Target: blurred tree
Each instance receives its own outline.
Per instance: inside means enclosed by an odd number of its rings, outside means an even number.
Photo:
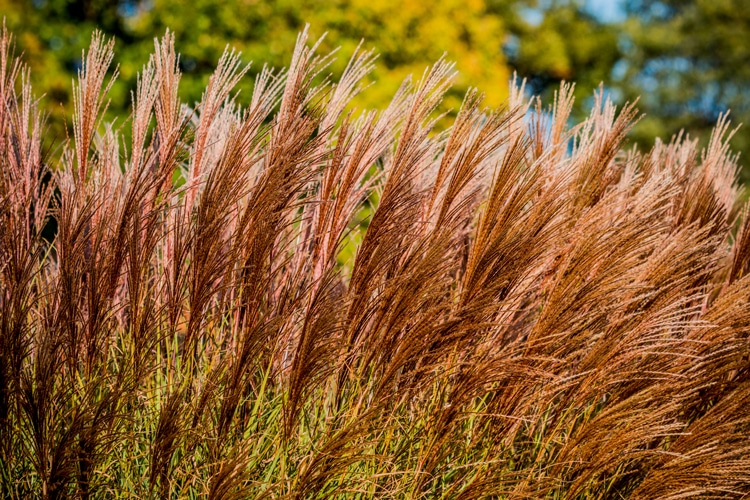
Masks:
[[[341,54],[330,70],[337,74],[361,39],[381,55],[372,78],[379,82],[356,100],[359,106],[384,106],[408,73],[418,78],[425,67],[444,54],[456,62],[459,73],[454,92],[448,96],[445,108],[456,108],[467,86],[475,86],[488,94],[488,104],[497,105],[506,97],[509,66],[528,79],[530,90],[548,99],[561,80],[576,81],[577,119],[591,106],[591,92],[601,82],[619,104],[640,96],[640,108],[646,113],[632,134],[646,148],[658,137],[668,137],[683,128],[704,139],[720,113],[731,108],[733,121],[750,123],[750,100],[747,96],[750,79],[750,7],[750,0],[610,0],[618,4],[620,15],[605,21],[592,6],[592,0],[446,0],[431,3],[394,0],[101,0],[0,0],[0,9],[31,66],[35,87],[46,94],[54,126],[70,109],[71,83],[94,28],[100,28],[116,38],[120,80],[111,91],[111,116],[127,110],[136,76],[153,48],[153,38],[162,35],[168,26],[175,32],[183,71],[182,91],[185,101],[195,103],[225,45],[235,46],[247,61],[255,61],[249,76],[241,85],[240,101],[248,99],[253,75],[266,63],[278,67],[287,65],[297,33],[309,22],[313,38],[328,32],[322,51],[341,46]],[[734,147],[750,154],[750,126],[741,129],[732,142]],[[59,125],[55,132],[58,137],[64,133]]]
[[[506,97],[508,73],[500,48],[504,28],[499,18],[486,15],[484,0],[447,0],[433,4],[395,0],[313,0],[308,2],[248,0],[199,0],[192,2],[169,0],[156,0],[152,8],[134,17],[133,30],[145,34],[162,33],[167,26],[176,32],[178,46],[183,55],[185,64],[209,71],[227,43],[237,46],[247,58],[260,63],[267,62],[277,67],[287,64],[297,33],[309,22],[313,38],[328,33],[323,45],[323,51],[341,47],[342,55],[332,69],[340,71],[356,45],[364,38],[366,47],[374,47],[380,58],[374,76],[380,83],[368,91],[360,103],[379,106],[387,103],[404,78],[411,73],[418,78],[426,67],[445,53],[450,60],[456,61],[460,72],[456,95],[461,94],[469,85],[479,87],[487,93],[491,104],[499,104]],[[187,83],[201,89],[203,82]]]
[[[278,68],[288,64],[297,34],[309,22],[311,37],[316,38],[327,32],[321,51],[326,51],[341,46],[340,55],[330,70],[335,74],[342,70],[355,47],[364,38],[366,48],[373,47],[380,56],[372,78],[379,81],[356,102],[361,106],[382,106],[387,104],[403,79],[410,73],[419,78],[426,67],[445,53],[448,59],[456,61],[459,74],[455,90],[447,99],[446,106],[457,107],[464,92],[470,86],[478,87],[487,94],[487,104],[498,105],[506,98],[509,74],[501,49],[504,27],[499,17],[488,14],[484,0],[446,0],[433,4],[395,0],[312,0],[308,2],[283,0],[0,0],[0,8],[32,68],[35,88],[46,93],[53,115],[62,115],[59,103],[71,109],[71,80],[80,65],[82,49],[88,45],[91,32],[97,27],[116,38],[116,61],[120,66],[120,80],[110,95],[112,112],[120,113],[127,109],[136,77],[153,48],[153,38],[161,36],[168,27],[174,32],[184,74],[181,86],[183,97],[189,104],[198,101],[208,78],[225,47],[230,45],[243,52],[243,60],[254,61],[250,74],[241,85],[240,101],[248,99],[254,73],[259,72],[265,62]]]
[[[606,91],[620,104],[640,97],[639,106],[644,115],[630,136],[644,147],[651,147],[656,137],[668,138],[682,129],[705,142],[720,113],[731,109],[732,122],[750,124],[750,64],[750,0],[610,0],[618,4],[619,15],[613,20],[604,20],[587,0],[490,0],[489,10],[506,20],[507,33],[504,48],[508,64],[529,80],[531,92],[549,97],[563,79],[576,82],[578,119],[592,103],[587,98],[600,82],[604,82]],[[740,128],[731,145],[746,155],[750,152],[750,125]],[[750,180],[750,169],[744,169],[743,180]]]
[[[640,142],[651,143],[654,136],[668,136],[684,129],[705,139],[720,114],[729,109],[734,123],[745,123],[732,141],[733,147],[750,154],[750,43],[750,0],[627,0],[623,6],[629,17],[624,24],[621,44],[623,53],[619,68],[621,75],[616,83],[622,89],[624,98],[641,95],[641,107],[647,114],[633,133]],[[750,178],[746,168],[745,180]]]
[[[529,92],[549,98],[551,93],[558,88],[561,80],[576,82],[577,109],[582,114],[587,113],[585,109],[594,89],[602,82],[609,81],[612,67],[620,58],[617,29],[603,21],[586,8],[586,1],[580,0],[490,0],[489,9],[506,21],[507,31],[503,49],[509,64],[521,77],[526,78]]]
[[[0,9],[8,29],[14,34],[18,51],[23,52],[23,59],[29,65],[35,91],[45,94],[43,100],[49,113],[50,133],[56,140],[66,135],[63,125],[72,110],[72,81],[81,65],[82,50],[88,46],[94,29],[100,29],[114,37],[120,51],[121,73],[128,75],[125,80],[116,83],[109,95],[112,101],[112,112],[124,111],[130,101],[129,91],[135,80],[135,74],[148,59],[137,60],[137,66],[128,63],[132,58],[127,49],[137,40],[125,23],[135,4],[116,0],[0,0]]]

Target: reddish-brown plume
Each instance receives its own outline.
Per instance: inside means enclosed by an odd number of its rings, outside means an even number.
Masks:
[[[233,89],[249,70],[238,53],[226,51],[194,110],[181,102],[179,61],[170,32],[158,40],[133,92],[131,118],[104,122],[108,91],[115,77],[113,43],[95,34],[75,85],[72,138],[44,153],[45,125],[30,86],[33,76],[14,55],[12,36],[4,29],[0,41],[0,490],[4,498],[644,498],[743,498],[750,495],[750,219],[736,183],[737,159],[728,149],[729,124],[723,117],[705,150],[682,134],[644,153],[624,142],[638,114],[631,104],[619,110],[599,92],[589,118],[571,128],[572,87],[564,84],[549,109],[515,85],[502,109],[484,109],[480,93],[471,90],[449,128],[437,112],[454,75],[453,66],[441,59],[417,81],[407,80],[384,111],[358,111],[351,104],[376,57],[358,48],[338,82],[324,75],[332,56],[318,56],[301,33],[288,71],[261,70],[246,108],[237,103]]]

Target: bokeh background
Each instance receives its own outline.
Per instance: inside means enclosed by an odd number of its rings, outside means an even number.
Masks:
[[[33,84],[48,111],[53,135],[64,135],[64,116],[72,111],[71,81],[81,64],[81,52],[96,27],[116,38],[116,61],[121,75],[111,94],[111,116],[127,112],[135,80],[153,47],[153,38],[162,36],[168,27],[174,32],[183,70],[182,97],[190,103],[200,100],[201,91],[226,45],[242,50],[244,60],[254,62],[250,75],[261,70],[263,63],[280,68],[288,63],[297,33],[309,22],[312,39],[327,32],[322,50],[341,49],[331,72],[340,72],[359,41],[381,54],[371,80],[375,82],[358,100],[360,106],[384,106],[405,76],[420,73],[444,53],[457,64],[460,75],[445,105],[455,109],[469,85],[484,91],[488,105],[498,105],[507,97],[509,77],[515,72],[528,79],[530,92],[549,98],[561,80],[576,81],[576,119],[590,109],[592,93],[602,81],[608,94],[619,104],[641,97],[639,107],[646,114],[630,136],[642,147],[649,147],[658,136],[666,139],[683,128],[703,142],[720,114],[730,109],[733,123],[745,123],[731,143],[746,159],[750,150],[750,0],[441,0],[437,1],[371,0],[0,0],[0,11],[31,68]],[[247,78],[238,99],[248,98],[253,78]],[[744,182],[750,180],[750,163],[742,159]]]

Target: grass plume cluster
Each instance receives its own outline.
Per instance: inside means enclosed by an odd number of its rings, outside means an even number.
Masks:
[[[71,138],[51,154],[42,150],[44,127],[25,67],[13,56],[11,36],[3,31],[0,55],[0,483],[5,498],[590,498],[739,498],[750,494],[750,220],[738,202],[736,158],[727,149],[728,124],[722,119],[705,151],[683,136],[643,153],[622,146],[637,113],[632,105],[618,110],[599,94],[589,119],[570,128],[571,88],[564,85],[548,109],[515,88],[505,108],[487,111],[476,91],[468,94],[451,127],[436,131],[436,109],[454,74],[451,65],[439,60],[417,83],[406,82],[385,111],[350,112],[348,104],[375,60],[371,52],[358,51],[336,83],[322,76],[331,56],[320,56],[301,34],[288,71],[264,70],[256,80],[250,106],[241,110],[231,92],[246,71],[235,52],[225,53],[194,110],[180,102],[178,59],[170,33],[159,41],[134,90],[132,116],[117,126],[103,122],[113,45],[95,34],[74,87],[75,105]]]

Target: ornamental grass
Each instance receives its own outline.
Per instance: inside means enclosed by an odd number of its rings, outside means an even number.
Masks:
[[[414,81],[406,80],[386,110],[356,111],[351,103],[375,61],[374,53],[358,49],[338,80],[326,75],[331,60],[301,33],[288,70],[260,70],[248,106],[241,106],[233,89],[249,70],[233,50],[222,55],[199,104],[188,106],[179,98],[179,60],[171,33],[158,40],[133,92],[131,116],[105,121],[114,43],[95,33],[75,83],[71,135],[46,149],[45,120],[30,85],[34,78],[14,54],[12,37],[5,29],[0,44],[0,493],[5,498],[303,499],[322,498],[568,498],[743,498],[750,494],[750,221],[737,183],[738,159],[726,146],[732,130],[723,116],[705,148],[683,134],[643,152],[625,139],[638,114],[633,104],[618,109],[598,91],[589,118],[571,123],[572,87],[564,84],[547,106],[515,84],[504,107],[486,110],[478,91],[469,91],[455,116],[437,112],[455,70],[442,59]]]

